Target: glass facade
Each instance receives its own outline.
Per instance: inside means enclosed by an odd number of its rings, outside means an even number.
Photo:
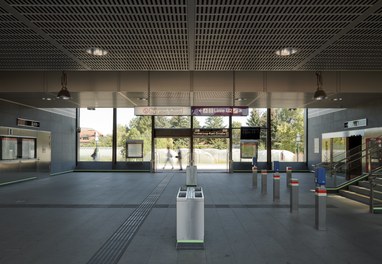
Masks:
[[[272,161],[299,162],[305,161],[305,157],[304,153],[305,149],[305,132],[304,128],[305,124],[305,110],[297,108],[290,109],[286,108],[275,108],[271,110],[271,123]]]
[[[109,108],[91,110],[80,108],[80,125],[81,131],[79,135],[79,161],[113,161],[113,142],[116,142],[115,151],[115,162],[151,161],[152,157],[151,150],[155,150],[154,157],[157,162],[156,166],[158,169],[168,147],[174,152],[174,158],[179,148],[183,154],[184,167],[189,164],[191,158],[198,164],[211,164],[226,169],[229,163],[230,155],[230,145],[232,145],[232,162],[252,162],[248,155],[240,155],[243,150],[249,151],[248,146],[240,138],[241,127],[260,127],[260,139],[256,141],[257,162],[267,162],[267,132],[270,128],[272,150],[271,155],[272,161],[291,162],[305,162],[305,139],[305,109],[270,109],[271,117],[271,123],[267,125],[267,108],[250,108],[248,116],[234,116],[230,118],[226,116],[194,116],[192,122],[190,116],[140,116],[134,116],[134,108],[116,108],[116,128],[115,135],[113,135],[113,109]],[[126,153],[126,141],[143,140],[143,157],[127,158]],[[229,131],[228,136],[195,136],[196,128],[209,132],[218,129],[225,129]],[[166,130],[165,135],[152,134],[152,120],[154,120],[154,128],[156,132]],[[182,131],[182,135],[178,134],[177,129]],[[192,156],[190,152],[191,147],[194,151]]]
[[[112,161],[112,147],[113,125],[113,108],[98,108],[93,110],[89,110],[85,108],[80,108],[80,123],[79,146],[79,153],[78,157],[79,161],[103,161],[107,162]]]
[[[151,116],[134,116],[134,108],[118,108],[117,111],[117,132],[116,130],[117,136],[117,146],[116,161],[122,162],[125,161],[151,161],[151,146],[152,136],[151,127],[152,125]],[[126,153],[126,140],[143,140],[143,158],[127,158]]]

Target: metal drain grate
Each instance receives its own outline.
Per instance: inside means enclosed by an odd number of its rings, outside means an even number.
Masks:
[[[116,231],[104,244],[95,254],[88,262],[88,264],[109,263],[107,264],[117,263],[122,256],[129,244],[139,228],[142,224],[148,215],[161,194],[171,179],[174,174],[168,174],[161,182],[153,191],[125,221]]]

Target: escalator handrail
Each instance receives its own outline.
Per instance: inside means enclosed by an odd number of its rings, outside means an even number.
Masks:
[[[336,163],[345,160],[353,155],[356,155],[360,153],[358,152],[362,152],[367,150],[370,151],[370,148],[368,149],[365,147],[367,143],[365,141],[362,145],[358,146],[355,147],[351,149],[346,151],[343,153],[338,154],[333,157],[333,159],[334,161],[337,157],[345,154],[345,158],[341,159],[340,161],[336,161]],[[324,166],[325,162],[321,162],[319,163],[312,166],[314,167],[320,167]],[[361,146],[361,150],[355,153],[350,155],[351,156],[346,155],[354,151],[355,149],[360,148]],[[378,136],[374,138],[382,138],[382,135]],[[377,146],[375,146],[375,148],[380,148]]]
[[[369,177],[374,173],[378,172],[382,172],[382,166],[380,166],[367,173],[363,173],[363,174],[352,179],[348,181],[342,183],[334,187],[327,187],[327,190],[330,191],[337,191],[346,187],[357,182]]]

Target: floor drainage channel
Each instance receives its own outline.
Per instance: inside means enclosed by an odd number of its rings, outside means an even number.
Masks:
[[[117,263],[124,253],[129,244],[143,222],[148,215],[158,199],[161,194],[172,178],[173,174],[168,174],[152,192],[146,198],[138,207],[103,245],[87,263],[88,264],[108,263],[109,264]]]

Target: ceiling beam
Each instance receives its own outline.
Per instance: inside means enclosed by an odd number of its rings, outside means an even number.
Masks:
[[[189,71],[194,71],[195,69],[195,8],[196,10],[195,4],[195,0],[188,0],[187,3],[187,16],[188,36],[188,65]]]

